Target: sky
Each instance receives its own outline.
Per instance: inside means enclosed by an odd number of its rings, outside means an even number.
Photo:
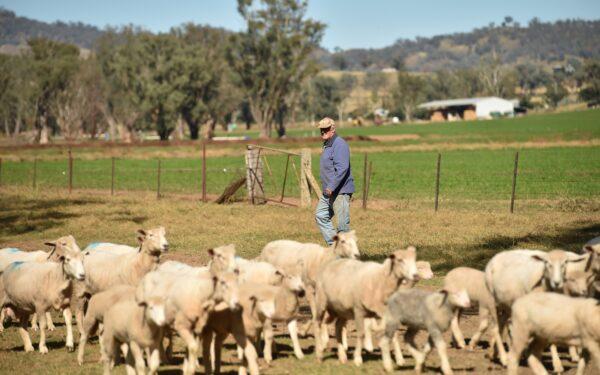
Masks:
[[[392,44],[398,39],[412,39],[418,36],[425,37],[456,32],[466,32],[493,22],[499,25],[507,14],[523,25],[535,16],[545,22],[568,18],[600,20],[600,0],[402,0],[309,0],[308,16],[326,24],[327,28],[321,45],[330,50],[338,47],[343,49],[356,48],[381,48]],[[237,0],[0,0],[0,7],[14,11],[17,15],[48,22],[61,21],[78,21],[100,27],[134,24],[156,32],[164,32],[185,22],[191,22],[216,26],[238,31],[244,29],[244,23],[237,12]]]

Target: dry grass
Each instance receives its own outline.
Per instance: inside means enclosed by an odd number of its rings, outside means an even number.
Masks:
[[[43,241],[70,233],[76,237],[81,247],[92,241],[105,241],[133,243],[136,228],[162,225],[166,227],[172,250],[167,257],[198,264],[206,261],[205,249],[220,244],[235,243],[241,256],[254,258],[268,241],[283,238],[319,242],[321,238],[314,223],[312,211],[271,205],[251,206],[244,203],[222,206],[201,203],[185,198],[171,198],[157,201],[153,194],[122,194],[113,198],[79,191],[71,196],[55,193],[27,194],[15,189],[2,188],[0,199],[0,247],[11,246],[33,249],[43,248]],[[421,258],[431,261],[438,276],[459,265],[467,265],[481,268],[493,254],[500,250],[519,247],[579,249],[585,241],[600,234],[600,214],[598,202],[583,207],[565,205],[564,201],[546,201],[546,209],[529,208],[526,214],[510,214],[464,208],[457,211],[442,211],[436,214],[430,210],[416,209],[386,202],[374,201],[375,210],[361,211],[356,201],[352,211],[352,227],[357,230],[360,248],[366,259],[380,260],[393,249],[410,244],[416,245]],[[31,373],[100,373],[101,367],[97,363],[98,349],[96,344],[88,346],[88,361],[84,367],[77,367],[74,354],[64,351],[63,335],[56,332],[50,335],[50,354],[43,357],[36,353],[24,354],[15,328],[9,328],[0,338],[0,373],[22,372],[25,368]],[[271,374],[292,373],[380,373],[380,358],[373,355],[360,372],[351,365],[340,366],[335,359],[327,358],[323,365],[317,365],[312,355],[301,362],[289,357],[289,347],[284,345],[284,356],[263,372]],[[501,370],[484,358],[482,350],[474,353],[451,352],[450,358],[455,368],[483,372],[490,368],[495,372]],[[226,362],[232,364],[232,347],[228,346]],[[303,340],[303,346],[311,352],[312,340]],[[430,362],[436,364],[437,358],[432,354]],[[228,365],[224,370],[233,371],[234,367]],[[439,284],[439,276],[432,284]]]

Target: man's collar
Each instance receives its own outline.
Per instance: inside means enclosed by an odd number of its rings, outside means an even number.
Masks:
[[[324,142],[323,147],[331,147],[333,143],[337,137],[337,134],[334,134],[331,138]]]

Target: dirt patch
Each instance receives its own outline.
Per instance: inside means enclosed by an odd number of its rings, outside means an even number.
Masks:
[[[389,135],[370,135],[369,138],[376,141],[387,142],[399,141],[408,140],[414,140],[422,138],[417,134],[391,134]]]

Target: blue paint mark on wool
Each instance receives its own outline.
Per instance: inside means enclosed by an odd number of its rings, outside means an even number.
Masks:
[[[26,263],[22,261],[15,261],[17,262],[12,262],[9,266],[10,269],[15,270],[21,267],[23,263]]]
[[[6,248],[1,250],[2,253],[7,253],[12,254],[22,252],[22,250],[15,248]]]
[[[106,243],[98,242],[93,242],[88,245],[85,250],[93,250],[97,248],[99,246],[104,244]]]

